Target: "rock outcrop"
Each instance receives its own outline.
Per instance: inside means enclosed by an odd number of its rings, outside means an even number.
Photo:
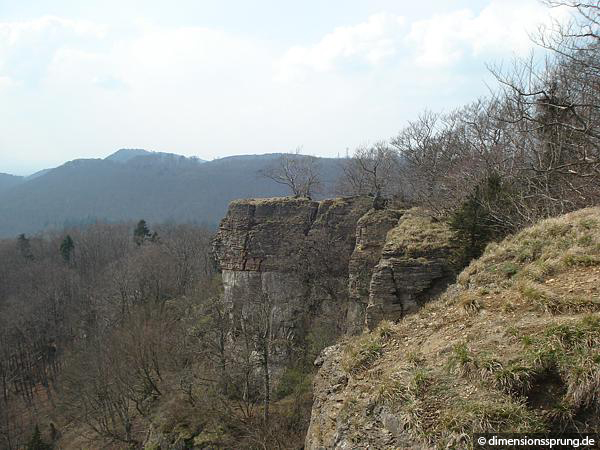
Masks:
[[[365,315],[366,327],[371,329],[384,319],[395,321],[415,311],[427,301],[442,293],[455,277],[457,268],[453,262],[453,235],[448,226],[431,218],[418,209],[412,209],[404,214],[399,221],[398,225],[389,231],[381,252],[381,258],[374,268],[369,287],[369,297]]]
[[[386,241],[387,232],[396,226],[404,211],[388,209],[380,210],[372,209],[359,219],[356,226],[356,244],[349,262],[349,272],[348,287],[350,303],[348,309],[348,334],[359,334],[364,330],[365,320],[365,314],[369,299],[370,284],[374,269],[381,259],[381,253]]]
[[[319,202],[306,199],[284,198],[238,200],[231,203],[227,215],[222,221],[214,243],[214,252],[222,274],[225,301],[234,313],[250,303],[260,295],[265,295],[272,299],[279,329],[288,336],[306,333],[306,323],[311,321],[311,317],[323,311],[330,311],[339,317],[340,323],[344,323],[347,305],[346,289],[349,258],[354,248],[356,223],[371,208],[371,201],[366,198],[354,197],[324,200]]]
[[[451,233],[445,225],[434,221],[417,209],[406,211],[388,209],[378,210],[372,208],[372,199],[353,197],[314,201],[296,198],[249,199],[233,201],[226,216],[222,221],[214,243],[215,254],[222,273],[225,300],[235,312],[259,295],[266,295],[274,301],[276,314],[286,332],[299,333],[311,314],[330,312],[339,318],[336,326],[350,334],[359,334],[366,328],[371,328],[384,318],[395,320],[415,310],[432,297],[440,293],[453,277]]]

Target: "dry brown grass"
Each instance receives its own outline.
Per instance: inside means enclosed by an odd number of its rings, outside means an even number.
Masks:
[[[442,249],[452,249],[453,233],[444,222],[436,221],[419,209],[413,208],[405,213],[400,220],[399,224],[388,233],[384,250],[393,248],[396,251],[401,251],[414,258],[426,255],[433,250],[439,251]]]
[[[591,208],[544,222],[498,244],[490,245],[483,256],[465,269],[456,285],[452,286],[440,299],[426,305],[421,311],[397,324],[385,324],[383,334],[381,329],[349,341],[344,354],[344,368],[349,371],[348,398],[353,400],[344,406],[359,428],[367,423],[360,412],[374,403],[390,410],[400,419],[404,433],[424,446],[462,448],[470,446],[470,436],[476,431],[515,432],[534,432],[560,429],[600,432],[600,305],[598,301],[600,245],[600,208]]]

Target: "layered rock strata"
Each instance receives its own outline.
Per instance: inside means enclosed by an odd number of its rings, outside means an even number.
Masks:
[[[368,303],[365,314],[365,324],[370,330],[384,319],[395,321],[416,310],[425,303],[441,293],[454,279],[457,268],[453,262],[453,235],[446,224],[434,220],[419,209],[412,209],[404,214],[399,221],[398,225],[389,231],[381,252],[381,258],[375,267],[370,281]]]
[[[365,313],[369,299],[370,284],[374,269],[381,259],[381,253],[386,241],[387,233],[398,224],[399,219],[403,216],[403,211],[387,209],[381,210],[372,209],[357,221],[356,230],[356,242],[354,250],[350,258],[349,265],[348,291],[350,303],[348,309],[348,334],[359,334],[364,330],[365,320]]]
[[[238,200],[231,203],[227,215],[222,221],[214,243],[214,253],[222,273],[225,301],[234,313],[256,300],[257,296],[267,296],[272,302],[278,328],[288,336],[306,332],[307,324],[315,314],[325,311],[338,315],[340,323],[345,323],[347,302],[346,289],[348,274],[348,262],[354,248],[356,223],[371,207],[371,199],[355,197],[325,200],[319,202],[306,199],[284,198]]]

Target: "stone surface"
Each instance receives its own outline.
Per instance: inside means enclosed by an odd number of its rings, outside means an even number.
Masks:
[[[419,210],[414,209],[405,213],[399,221],[398,225],[388,232],[381,254],[381,259],[373,270],[369,288],[369,299],[365,315],[365,321],[367,328],[371,329],[384,319],[395,321],[418,309],[422,304],[440,294],[454,279],[456,272],[452,259],[454,249],[452,244],[453,236],[447,225],[435,221]]]
[[[330,199],[319,202],[288,197],[284,198],[238,200],[231,203],[227,215],[222,221],[214,242],[214,253],[222,273],[225,301],[230,307],[233,315],[256,299],[257,295],[267,295],[273,303],[278,327],[287,337],[305,333],[313,317],[325,310],[339,317],[339,322],[345,324],[348,303],[347,295],[348,262],[355,245],[356,222],[370,209],[372,200],[359,197]]]
[[[350,301],[348,311],[348,334],[357,334],[363,331],[365,319],[365,311],[368,304],[370,283],[373,274],[373,270],[381,258],[381,252],[385,243],[388,231],[396,226],[404,211],[387,209],[383,210],[372,209],[359,219],[356,226],[356,242],[354,250],[350,258],[349,267],[348,288]]]
[[[333,448],[336,440],[337,428],[337,423],[345,397],[345,390],[348,380],[347,374],[341,369],[341,354],[339,344],[331,347],[326,348],[315,362],[316,366],[320,367],[313,384],[313,405],[310,424],[305,443],[305,449],[309,449]]]
[[[305,450],[328,450],[333,449],[342,450],[367,449],[371,450],[388,449],[420,449],[423,448],[404,434],[404,426],[399,417],[386,407],[378,405],[376,399],[365,395],[365,382],[372,383],[353,376],[345,371],[342,361],[344,349],[341,344],[325,348],[315,363],[319,368],[314,380],[313,389],[313,405],[310,424],[305,441]]]
[[[291,258],[301,247],[313,224],[319,207],[319,202],[303,199],[289,198],[282,198],[237,200],[230,203],[227,214],[221,223],[214,242],[214,251],[221,270],[248,271],[281,271]]]

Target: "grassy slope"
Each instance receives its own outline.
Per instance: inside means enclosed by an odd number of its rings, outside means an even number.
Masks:
[[[441,298],[399,324],[384,323],[375,331],[345,343],[342,365],[349,374],[348,396],[342,410],[358,443],[366,420],[364,412],[383,407],[399,419],[400,426],[413,442],[423,445],[469,447],[471,433],[479,431],[528,432],[551,430],[599,430],[600,384],[600,208],[592,208],[545,221],[497,244],[490,245],[483,256],[464,270],[457,281]]]

